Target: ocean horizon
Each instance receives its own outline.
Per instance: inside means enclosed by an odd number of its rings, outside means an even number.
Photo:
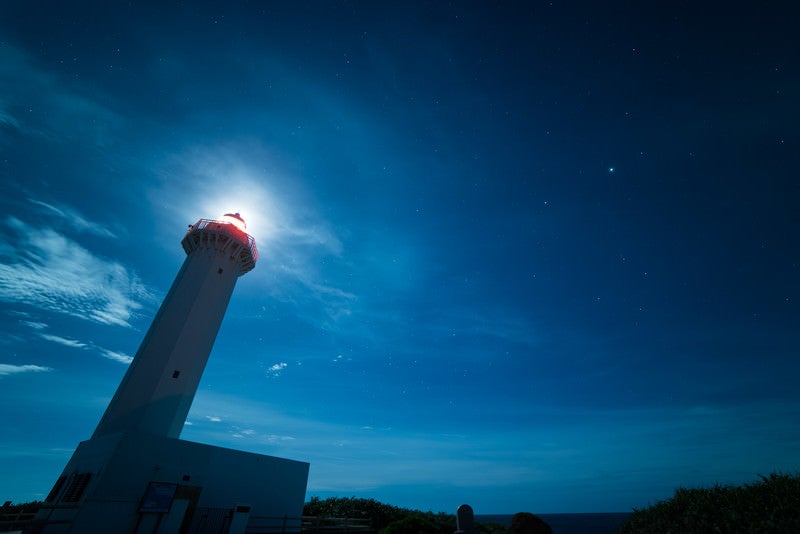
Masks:
[[[535,514],[547,523],[552,528],[553,534],[616,534],[621,526],[630,516],[632,512],[612,512],[610,513],[576,513],[554,514]],[[496,523],[509,526],[514,514],[475,514],[475,521],[483,523]]]

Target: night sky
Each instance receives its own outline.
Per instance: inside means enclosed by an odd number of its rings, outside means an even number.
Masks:
[[[450,512],[467,502],[479,513],[627,511],[669,497],[677,487],[752,482],[761,474],[800,470],[800,135],[799,17],[792,3],[602,2],[231,2],[52,2],[5,0],[0,9],[0,501],[43,499],[79,442],[89,438],[186,255],[179,243],[189,223],[239,210],[262,253],[255,270],[239,279],[181,438],[310,462],[308,496],[366,496],[399,506]]]

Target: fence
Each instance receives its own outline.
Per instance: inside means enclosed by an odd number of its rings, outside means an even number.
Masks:
[[[13,513],[6,513],[0,514],[0,532],[20,531],[32,520],[35,515],[35,512],[20,512]]]
[[[246,532],[251,534],[373,534],[377,531],[373,527],[370,519],[360,518],[340,518],[307,516],[299,517],[251,516],[248,521]],[[192,519],[189,529],[189,533],[225,533],[230,525],[232,511],[228,509],[219,509],[201,508],[196,511]],[[0,532],[20,531],[27,526],[33,526],[34,512],[19,512],[11,514],[0,514]],[[40,527],[47,523],[53,524],[58,523],[69,524],[71,521],[42,521]]]
[[[309,516],[297,517],[288,517],[250,516],[246,530],[247,534],[282,534],[291,533],[314,534],[370,534],[376,532],[372,526],[370,519],[360,518],[342,518]]]

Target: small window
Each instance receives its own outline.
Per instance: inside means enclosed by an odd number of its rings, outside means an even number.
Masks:
[[[173,380],[174,379],[177,379],[179,376],[181,371],[175,370],[172,375]]]

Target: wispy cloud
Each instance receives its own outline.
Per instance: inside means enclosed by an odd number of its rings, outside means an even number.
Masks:
[[[31,328],[35,330],[41,330],[46,329],[48,325],[45,323],[34,321],[25,320],[21,320],[20,323]]]
[[[16,374],[35,372],[48,372],[53,370],[52,368],[48,367],[30,364],[24,365],[0,364],[0,376],[6,376]]]
[[[43,333],[39,334],[43,339],[69,347],[76,348],[85,348],[87,344],[76,340],[70,339],[55,335]]]
[[[438,434],[416,434],[384,428],[378,429],[362,425],[349,425],[319,420],[292,417],[267,404],[203,391],[195,400],[192,411],[200,414],[212,409],[217,416],[201,416],[207,420],[222,423],[218,425],[194,425],[185,432],[184,438],[310,461],[316,466],[308,488],[312,490],[358,491],[388,484],[433,483],[449,479],[459,485],[501,485],[509,480],[522,481],[536,473],[536,467],[515,463],[520,456],[516,453],[517,441],[509,439],[505,449],[505,456],[494,458],[483,456],[483,451],[489,450],[494,437],[477,433],[469,437]],[[532,443],[546,434],[531,432]],[[456,480],[452,480],[452,472],[463,474]],[[549,451],[550,456],[558,455],[561,451]],[[534,453],[523,453],[523,457],[533,457]]]
[[[357,295],[333,284],[322,269],[327,261],[341,261],[344,245],[330,223],[317,211],[313,209],[314,202],[300,186],[301,182],[279,169],[269,151],[261,146],[231,146],[221,147],[200,146],[176,154],[162,165],[163,184],[151,191],[153,206],[162,206],[164,198],[180,196],[186,200],[170,210],[169,216],[180,218],[174,224],[187,224],[196,221],[200,210],[203,217],[217,217],[228,211],[239,211],[248,223],[248,233],[254,236],[265,260],[248,279],[258,279],[264,290],[273,298],[297,306],[301,314],[315,314],[314,322],[328,328],[342,318],[349,316]]]
[[[153,301],[152,294],[141,282],[137,276],[119,263],[100,258],[70,238],[50,228],[40,228],[13,217],[7,217],[5,223],[6,230],[0,238],[0,256],[4,260],[0,267],[0,300],[27,304],[41,309],[65,314],[109,325],[130,326],[129,321],[133,313],[142,308],[143,302]]]
[[[185,431],[184,438],[313,462],[314,467],[309,482],[309,491],[360,492],[395,484],[447,484],[474,492],[495,492],[511,487],[546,493],[548,489],[567,486],[588,505],[609,478],[629,480],[635,486],[638,475],[649,476],[655,484],[712,483],[725,462],[735,462],[740,451],[750,451],[754,458],[750,465],[738,467],[745,477],[753,476],[759,469],[768,472],[793,454],[794,449],[770,439],[786,421],[797,416],[797,403],[765,420],[763,406],[691,406],[680,409],[558,410],[554,413],[536,412],[527,419],[542,422],[523,426],[490,424],[461,428],[459,434],[366,426],[290,416],[274,405],[202,390],[191,407],[194,414],[213,414],[217,424],[197,424]],[[637,496],[634,505],[647,504]],[[212,416],[200,416],[200,420],[212,420]]]
[[[289,283],[277,289],[280,290],[272,296],[284,301],[296,301],[296,295],[302,295],[303,300],[312,304],[308,308],[324,311],[324,317],[319,324],[322,328],[331,329],[338,320],[352,315],[352,308],[357,299],[356,295],[318,280],[318,273],[306,265],[298,265],[293,262],[280,262],[278,258],[273,269],[282,275]],[[293,285],[299,286],[294,292],[287,290]]]
[[[253,443],[272,444],[278,444],[295,440],[296,438],[288,435],[268,434],[260,433],[252,429],[244,429],[246,430],[234,431],[231,434],[232,437],[243,440],[246,439],[250,439]]]
[[[113,351],[105,349],[99,349],[100,355],[108,359],[122,363],[127,365],[131,363],[134,358],[123,353]]]
[[[123,353],[109,350],[98,346],[92,343],[88,343],[51,334],[43,333],[39,333],[39,336],[44,339],[67,347],[94,351],[98,353],[103,357],[124,364],[130,364],[134,358]]]
[[[37,66],[34,59],[21,50],[6,43],[0,43],[0,84],[3,88],[0,104],[0,124],[27,135],[53,140],[75,138],[104,147],[110,138],[109,133],[119,127],[122,121],[119,116],[87,95],[96,94],[96,87],[84,91],[75,83],[66,84],[56,75]]]
[[[0,126],[4,125],[11,128],[15,129],[19,129],[20,125],[16,118],[14,118],[11,114],[4,110],[0,108]]]
[[[55,216],[78,232],[87,233],[103,237],[113,238],[117,236],[104,225],[89,220],[76,209],[64,205],[58,206],[34,199],[29,198],[28,201],[37,206],[44,209],[48,214]]]
[[[167,215],[179,218],[181,222],[194,222],[198,216],[197,211],[201,210],[204,217],[216,217],[231,211],[239,211],[246,221],[248,232],[256,237],[257,241],[268,246],[272,252],[277,248],[290,247],[295,250],[306,248],[308,253],[320,253],[338,256],[342,251],[342,244],[328,222],[310,208],[310,201],[299,202],[307,195],[298,189],[298,182],[277,168],[264,147],[231,145],[227,146],[198,146],[181,151],[162,164],[162,185],[151,190],[151,198],[154,206],[161,206],[164,198],[180,195],[187,201],[173,207]]]

